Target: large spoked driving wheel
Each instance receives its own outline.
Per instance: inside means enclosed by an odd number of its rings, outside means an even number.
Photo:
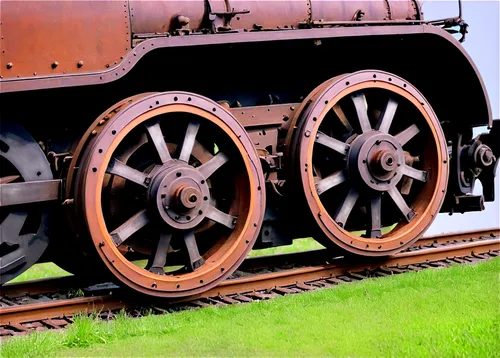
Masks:
[[[150,295],[166,297],[184,296],[199,293],[215,285],[233,272],[250,251],[260,229],[263,218],[265,197],[262,172],[257,154],[246,132],[229,112],[213,101],[191,93],[177,92],[151,95],[136,101],[120,111],[109,121],[83,155],[82,170],[76,184],[78,206],[86,222],[91,239],[100,256],[115,277],[137,291]]]
[[[50,215],[50,208],[45,203],[37,202],[29,203],[32,192],[20,186],[16,189],[6,189],[11,184],[18,184],[53,179],[51,169],[44,153],[38,144],[23,127],[13,122],[2,121],[0,127],[0,279],[0,285],[5,284],[21,274],[37,262],[47,248],[49,242],[48,233],[48,222]],[[17,202],[27,198],[28,203],[18,204]]]
[[[448,162],[446,142],[438,120],[430,105],[420,93],[405,80],[388,73],[377,71],[362,71],[338,78],[316,93],[300,114],[298,132],[294,135],[292,161],[298,183],[298,190],[304,193],[308,208],[320,228],[321,240],[337,245],[352,253],[369,256],[388,255],[404,249],[419,238],[438,214],[444,198],[448,175]]]

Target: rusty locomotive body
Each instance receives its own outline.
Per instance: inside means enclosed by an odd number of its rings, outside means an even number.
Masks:
[[[311,236],[341,254],[370,257],[394,254],[415,242],[440,212],[462,212],[484,210],[484,201],[494,201],[494,178],[499,146],[493,139],[498,133],[498,121],[493,121],[485,86],[474,63],[451,32],[465,36],[467,27],[461,16],[429,22],[425,21],[419,0],[330,1],[326,0],[271,1],[199,0],[171,1],[0,1],[0,105],[1,285],[11,280],[37,262],[52,261],[74,274],[108,276],[138,292],[153,296],[170,297],[187,296],[206,290],[232,274],[251,249],[292,244],[294,238]],[[489,132],[473,138],[472,129],[487,125]],[[483,195],[472,194],[475,180],[482,181]]]

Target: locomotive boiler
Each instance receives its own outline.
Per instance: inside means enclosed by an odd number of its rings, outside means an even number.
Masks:
[[[461,44],[468,30],[462,16],[426,21],[418,0],[330,0],[182,0],[0,1],[0,7],[0,199],[0,284],[5,284],[36,263],[50,261],[76,275],[108,277],[142,294],[167,298],[192,295],[207,290],[231,275],[252,249],[288,245],[296,238],[312,237],[339,254],[365,257],[390,255],[403,250],[420,238],[439,213],[481,211],[485,201],[494,201],[494,178],[499,152],[498,121],[493,121],[488,96],[480,73]],[[489,131],[473,138],[473,128],[487,126]],[[475,182],[480,179],[484,192],[478,196],[473,191]]]

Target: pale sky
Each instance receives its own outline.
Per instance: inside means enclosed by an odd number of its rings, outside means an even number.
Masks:
[[[469,26],[465,41],[462,45],[472,58],[478,68],[485,83],[491,103],[493,118],[499,118],[500,96],[499,88],[500,80],[500,52],[499,48],[500,38],[500,4],[499,0],[491,1],[464,0],[462,4],[462,17]],[[463,214],[455,214],[451,216],[447,214],[440,214],[425,235],[430,235],[480,229],[496,228],[500,227],[500,165],[496,174],[495,201],[485,204],[486,210],[482,212],[471,212]],[[458,12],[458,0],[427,0],[423,2],[424,19],[429,20],[456,16]],[[474,189],[478,193],[482,192],[481,186],[479,181]],[[486,128],[479,128],[475,134],[482,132]],[[459,78],[459,72],[456,77]]]

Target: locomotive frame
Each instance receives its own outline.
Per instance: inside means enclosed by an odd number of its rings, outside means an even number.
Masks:
[[[37,262],[53,261],[74,274],[108,276],[145,295],[168,297],[191,295],[210,288],[233,273],[251,249],[292,244],[294,238],[310,236],[343,255],[384,256],[398,252],[416,241],[439,213],[484,210],[484,201],[494,201],[494,180],[499,152],[497,120],[493,121],[488,96],[479,71],[459,42],[451,34],[456,26],[465,37],[467,26],[461,16],[426,22],[418,1],[300,1],[270,2],[225,0],[175,1],[6,1],[1,2],[0,131],[1,285],[9,281]],[[472,128],[486,125],[491,132],[472,138]],[[482,181],[483,195],[473,195],[474,181]],[[459,76],[461,92],[448,93],[441,89],[456,85]],[[51,49],[47,49],[47,36],[51,36]]]

